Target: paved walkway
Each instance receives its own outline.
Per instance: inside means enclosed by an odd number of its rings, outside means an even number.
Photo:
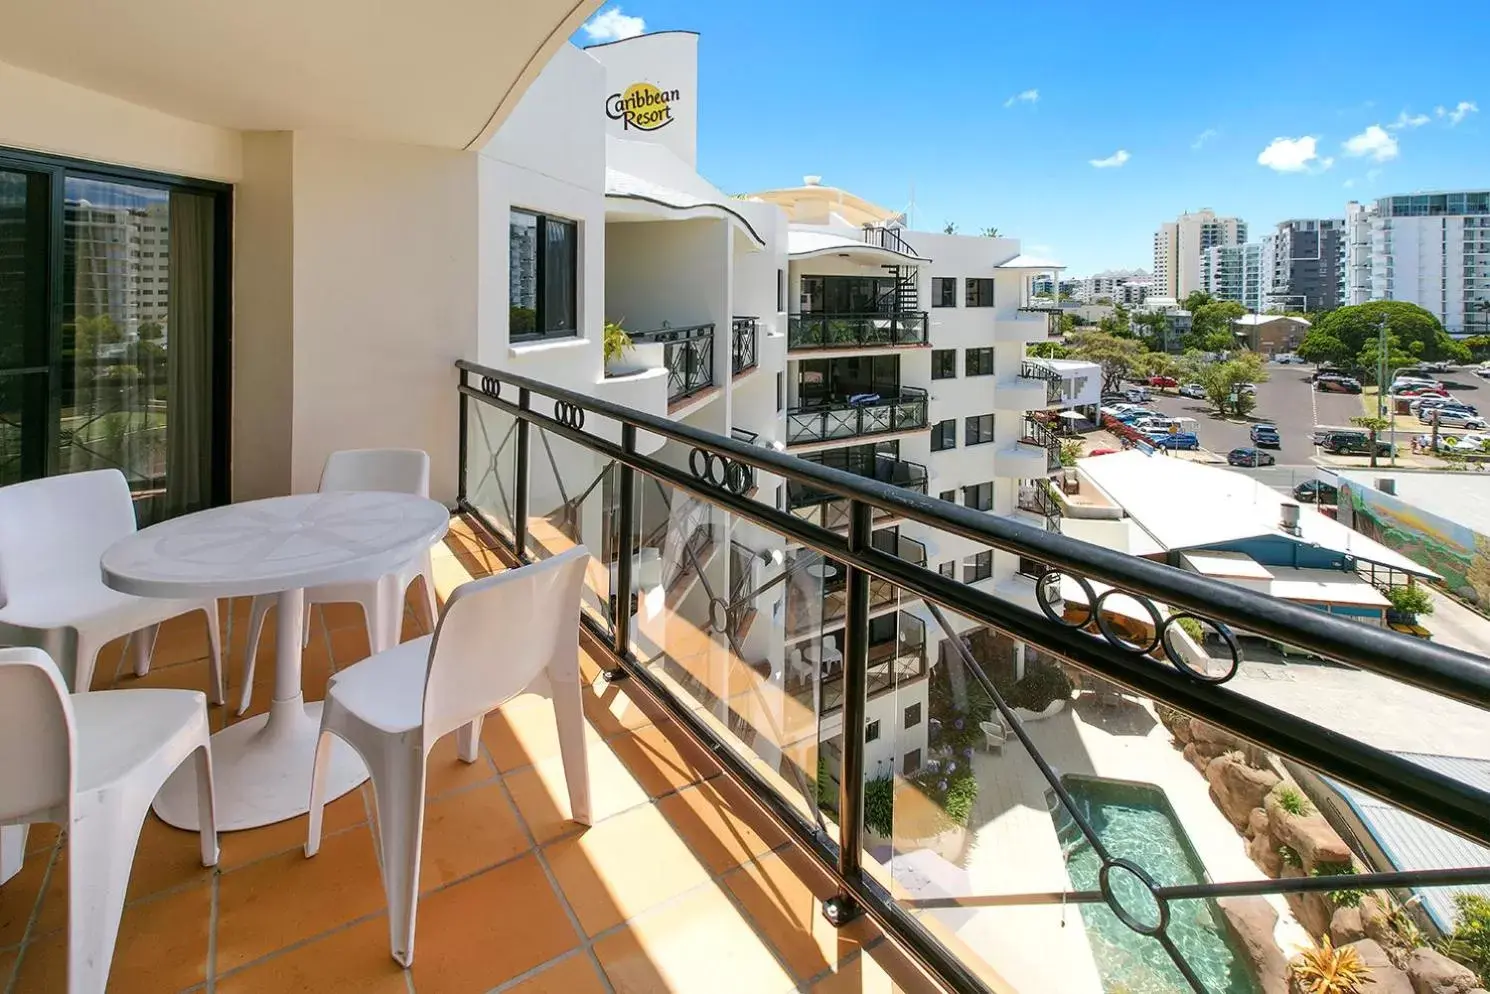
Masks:
[[[1435,640],[1443,644],[1487,657],[1487,665],[1490,665],[1490,620],[1462,605],[1455,600],[1430,587],[1426,587],[1435,605],[1432,615],[1420,616],[1421,623],[1432,632]]]

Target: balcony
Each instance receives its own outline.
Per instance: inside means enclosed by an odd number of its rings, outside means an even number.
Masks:
[[[993,335],[995,343],[1004,344],[1023,344],[1044,342],[1052,337],[1051,327],[1059,328],[1059,312],[1037,308],[1019,308],[1015,317],[996,318],[993,323]],[[1053,334],[1059,334],[1058,330]]]
[[[925,625],[914,615],[900,611],[895,635],[882,641],[871,642],[868,648],[866,700],[872,700],[925,676],[927,672]],[[842,709],[845,681],[841,667],[822,677],[815,688],[809,680],[789,685],[788,690],[806,707],[811,707],[814,691],[818,697],[818,713],[823,716],[835,714]]]
[[[790,479],[787,486],[787,508],[793,515],[828,529],[841,529],[850,524],[850,503],[834,496],[835,492]],[[875,474],[863,477],[915,493],[924,494],[928,492],[928,473],[925,465],[882,457],[877,460]],[[890,509],[880,508],[873,511],[873,521],[883,521],[895,516]]]
[[[839,314],[801,313],[789,315],[788,332],[788,351],[833,350],[850,350],[864,348],[906,347],[923,346],[928,343],[928,316],[925,311],[897,313]]]
[[[689,326],[634,333],[630,336],[635,344],[662,344],[668,379],[668,401],[670,405],[678,403],[714,386],[713,352],[714,324]]]
[[[1019,445],[1043,451],[1045,457],[1047,474],[1061,470],[1061,440],[1054,430],[1041,418],[1031,416],[1022,419]]]
[[[758,364],[759,342],[759,319],[755,317],[745,317],[735,316],[732,321],[731,357],[732,375],[737,376],[755,368]]]
[[[877,395],[866,395],[843,401],[791,409],[787,413],[787,446],[802,446],[847,439],[928,429],[928,399],[926,389],[907,387],[901,389],[898,397],[887,400]]]

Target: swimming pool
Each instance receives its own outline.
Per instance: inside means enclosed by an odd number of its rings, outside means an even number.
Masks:
[[[1207,880],[1203,864],[1179,824],[1165,793],[1157,785],[1065,774],[1060,778],[1076,805],[1113,856],[1125,858],[1140,866],[1161,885],[1198,884]],[[1103,903],[1081,904],[1080,911],[1106,994],[1168,994],[1191,990],[1157,939],[1132,931]],[[1168,934],[1210,994],[1261,994],[1244,957],[1233,945],[1212,900],[1171,901]],[[1076,890],[1098,890],[1101,863],[1072,818],[1050,791],[1046,798],[1065,855],[1071,883]]]

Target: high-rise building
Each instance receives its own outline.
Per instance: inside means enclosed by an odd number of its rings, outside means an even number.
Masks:
[[[1451,335],[1490,335],[1490,190],[1402,195],[1379,198],[1373,206],[1348,205],[1350,266],[1346,296],[1354,303],[1369,300],[1398,300],[1413,303],[1436,315]],[[1369,239],[1369,268],[1364,243]]]
[[[1331,310],[1342,305],[1346,298],[1346,248],[1349,240],[1344,218],[1296,219],[1279,222],[1270,240],[1271,269],[1267,294],[1269,307],[1311,312]]]
[[[1241,245],[1220,245],[1209,248],[1202,254],[1200,262],[1201,284],[1199,288],[1217,300],[1238,302],[1252,312],[1263,311],[1269,279],[1266,246],[1262,243],[1248,243]]]
[[[1153,291],[1154,295],[1181,298],[1201,288],[1200,260],[1203,253],[1212,247],[1243,244],[1247,239],[1247,225],[1238,218],[1218,216],[1209,208],[1183,214],[1174,222],[1165,222],[1156,233],[1154,240],[1154,278]]]
[[[1079,303],[1107,302],[1132,306],[1143,303],[1151,291],[1153,280],[1146,271],[1138,270],[1109,270],[1085,278],[1072,281],[1071,297]]]
[[[1371,272],[1372,268],[1371,247],[1372,221],[1376,213],[1375,205],[1364,205],[1353,201],[1347,204],[1346,213],[1345,251],[1346,259],[1343,269],[1345,291],[1342,304],[1355,305],[1367,302],[1371,299]]]

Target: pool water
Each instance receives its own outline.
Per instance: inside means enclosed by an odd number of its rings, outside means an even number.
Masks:
[[[1203,864],[1184,834],[1163,791],[1155,785],[1064,774],[1061,779],[1074,802],[1114,857],[1126,858],[1144,869],[1161,886],[1206,882]],[[1192,990],[1157,939],[1132,931],[1102,902],[1078,906],[1106,994],[1168,994]],[[1168,935],[1210,994],[1262,994],[1243,955],[1233,946],[1212,900],[1171,901]],[[1064,807],[1050,791],[1046,797],[1067,863],[1068,874],[1075,890],[1098,890],[1101,863]],[[1143,902],[1123,902],[1142,920],[1150,919]]]

